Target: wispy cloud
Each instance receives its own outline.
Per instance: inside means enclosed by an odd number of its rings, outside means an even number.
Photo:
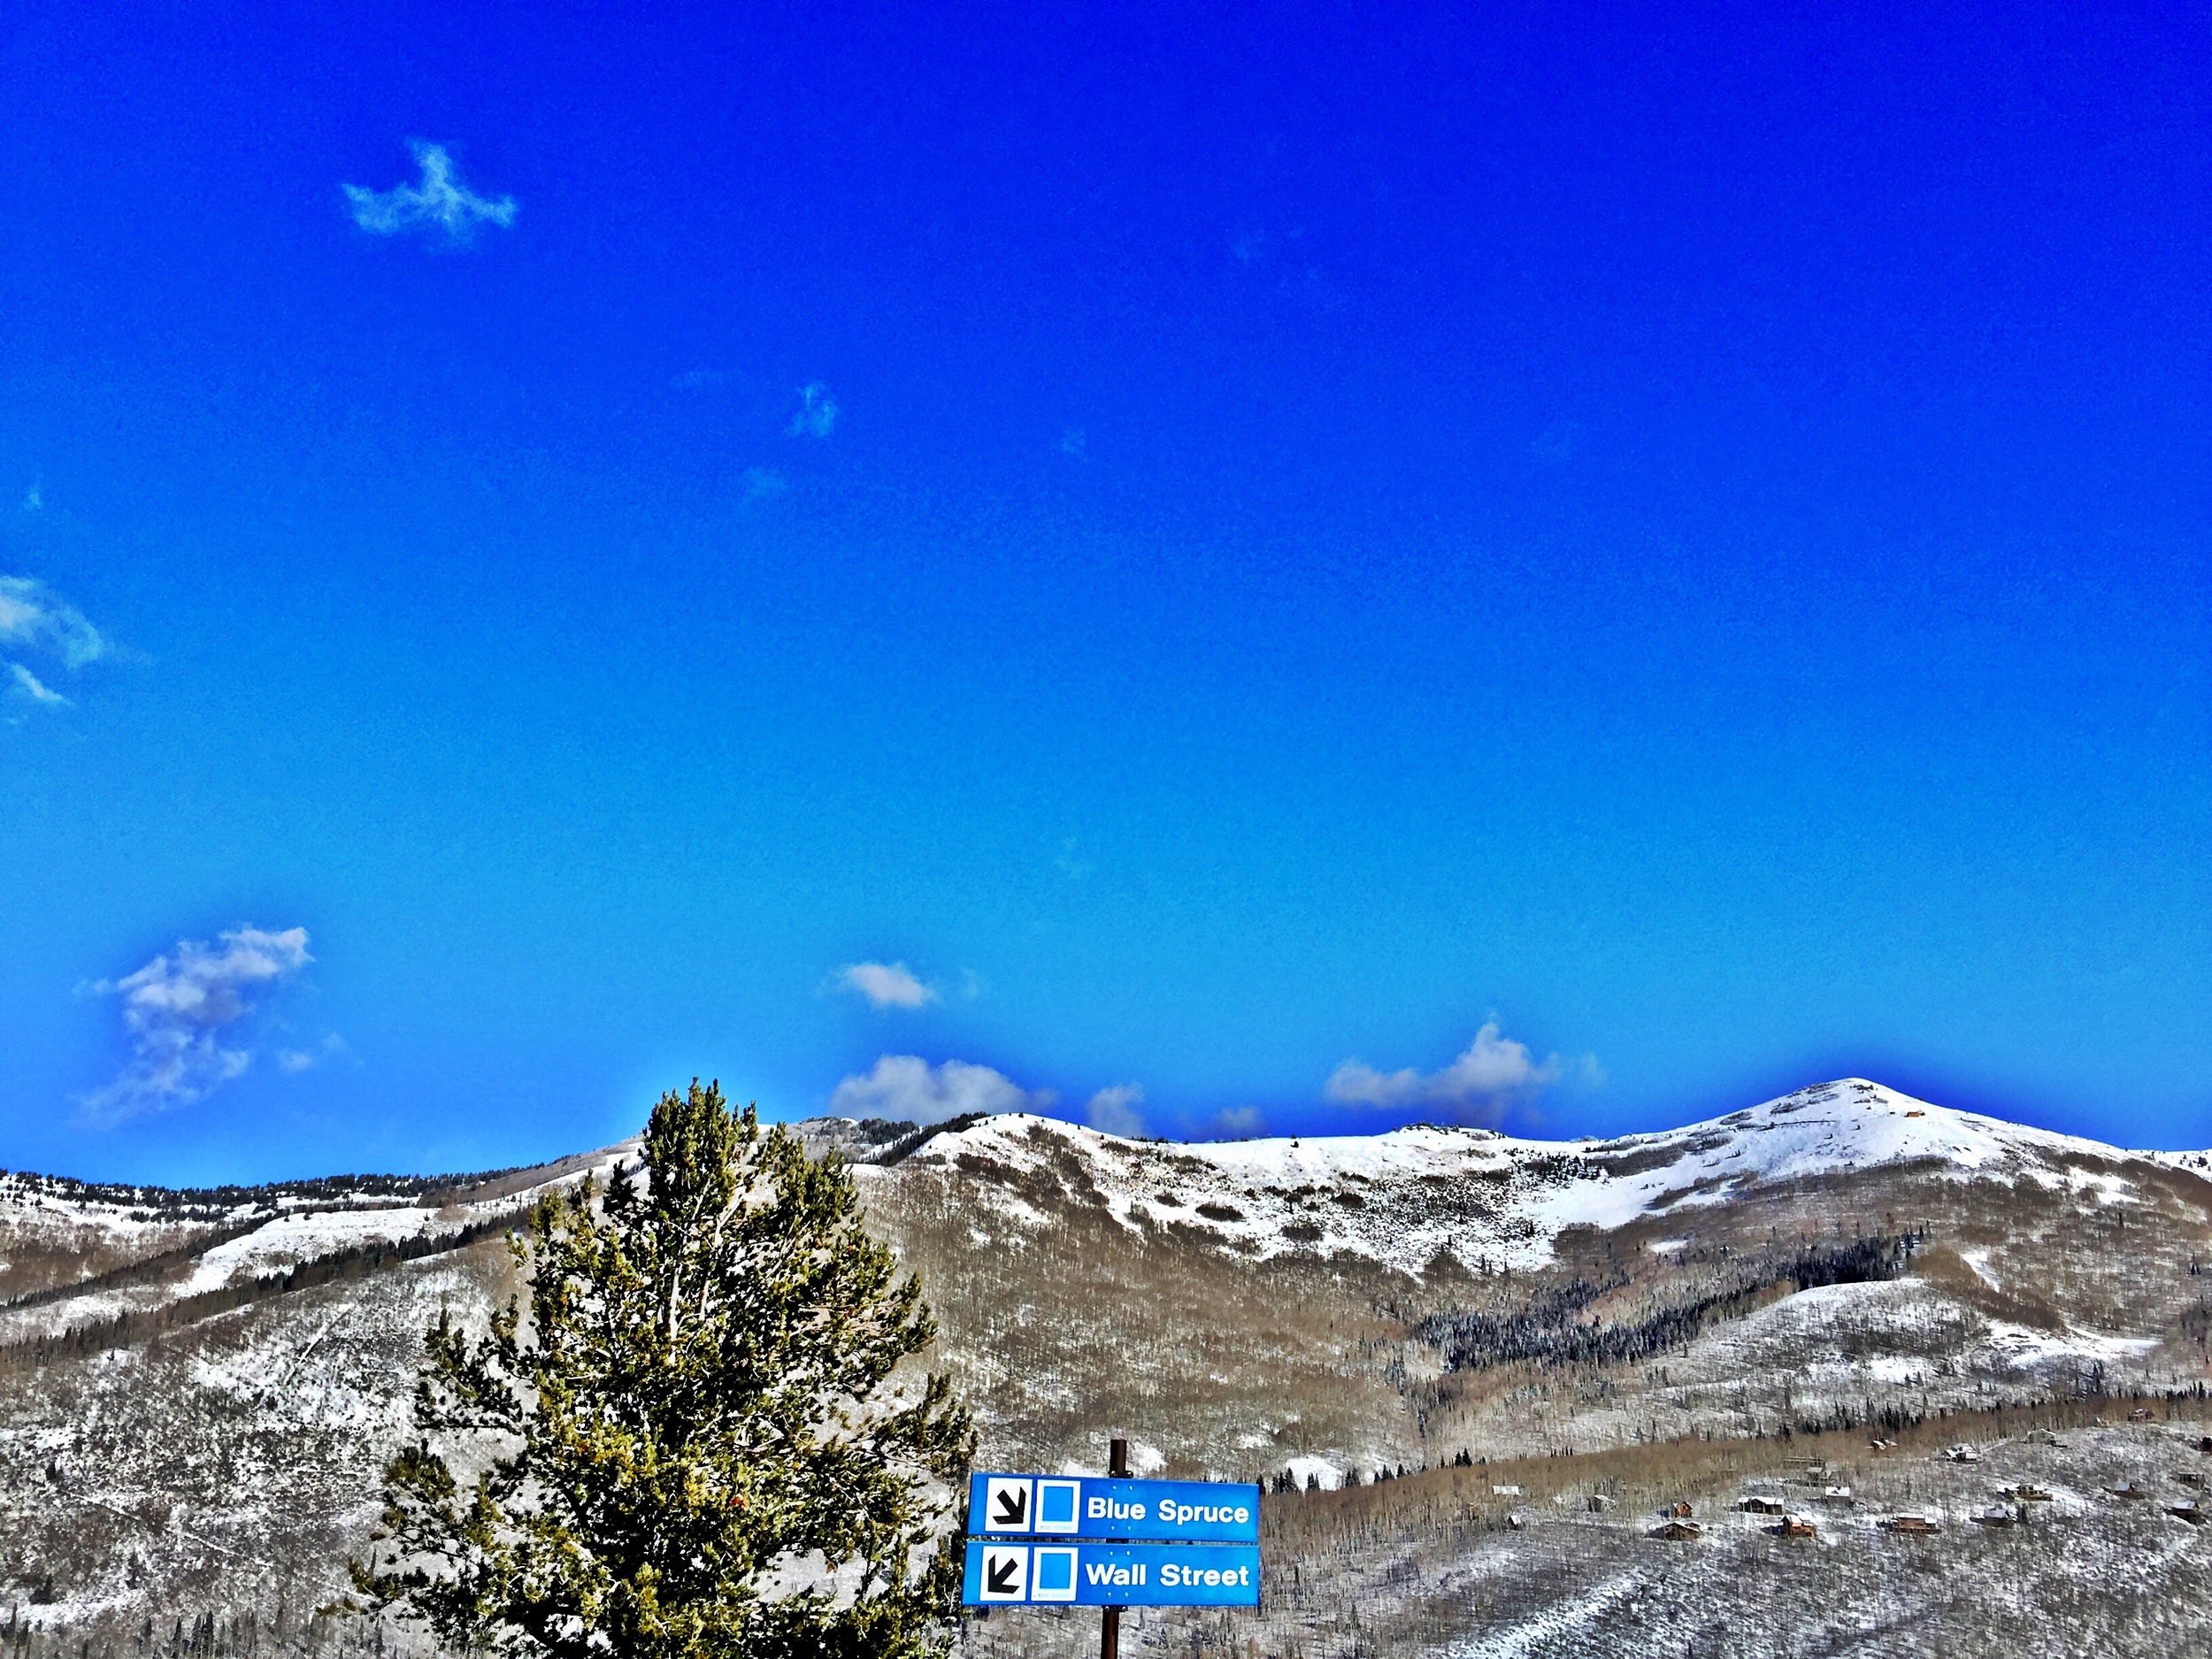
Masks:
[[[35,579],[0,575],[0,643],[73,672],[109,653],[109,642],[83,614]],[[46,707],[67,707],[72,701],[27,664],[7,657],[4,661],[14,697]]]
[[[22,649],[50,653],[73,670],[106,656],[110,647],[98,630],[81,611],[34,579],[0,575],[0,641]]]
[[[111,1083],[81,1099],[88,1118],[104,1125],[198,1101],[246,1071],[255,1055],[250,1046],[225,1047],[224,1035],[256,1011],[260,996],[311,963],[304,927],[274,932],[243,926],[220,934],[213,944],[187,940],[123,979],[98,981],[90,991],[120,997],[132,1057]]]
[[[442,145],[414,140],[408,146],[420,170],[420,182],[380,192],[350,183],[342,186],[357,227],[373,234],[388,235],[414,231],[443,234],[449,242],[466,243],[480,224],[511,227],[519,207],[511,196],[491,199],[476,195],[461,183],[450,155]]]
[[[813,381],[800,389],[801,405],[787,428],[790,436],[827,439],[833,434],[840,409],[829,388],[822,381]]]
[[[829,987],[862,995],[874,1009],[918,1009],[941,1000],[938,991],[914,974],[903,962],[889,963],[863,962],[844,965],[833,975]]]
[[[1467,1049],[1440,1070],[1425,1074],[1411,1067],[1386,1073],[1354,1058],[1343,1062],[1331,1075],[1323,1089],[1325,1098],[1340,1103],[1391,1108],[1417,1105],[1439,1107],[1455,1116],[1486,1113],[1494,1117],[1517,1103],[1532,1099],[1561,1076],[1563,1064],[1556,1054],[1537,1063],[1525,1044],[1503,1037],[1498,1021],[1486,1021]]]
[[[349,1047],[339,1034],[334,1032],[326,1034],[319,1043],[306,1048],[287,1048],[279,1050],[275,1058],[279,1068],[288,1073],[296,1074],[308,1071],[327,1062],[335,1060],[350,1053]]]
[[[754,466],[747,469],[741,477],[747,500],[757,500],[780,496],[788,493],[790,487],[787,480],[780,473],[770,468]]]
[[[1148,1133],[1147,1120],[1141,1109],[1146,1095],[1142,1085],[1133,1082],[1103,1087],[1090,1097],[1085,1110],[1085,1119],[1091,1126],[1110,1134],[1133,1139]]]
[[[1250,1139],[1264,1133],[1266,1127],[1265,1118],[1259,1108],[1248,1104],[1228,1108],[1217,1113],[1208,1125],[1204,1138],[1215,1140]]]
[[[18,687],[35,702],[45,704],[67,706],[71,699],[46,686],[29,669],[19,664],[10,663],[8,666]]]
[[[933,1067],[918,1056],[885,1055],[866,1075],[849,1076],[841,1081],[831,1096],[829,1109],[832,1114],[857,1118],[875,1118],[922,1124],[940,1122],[966,1114],[1046,1110],[1059,1098],[1053,1090],[1025,1090],[993,1068],[951,1059]]]

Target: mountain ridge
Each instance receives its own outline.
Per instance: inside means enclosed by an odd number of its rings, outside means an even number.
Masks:
[[[1125,1226],[1171,1224],[1179,1210],[1263,1259],[1291,1248],[1354,1251],[1419,1274],[1443,1248],[1470,1268],[1490,1263],[1525,1270],[1552,1260],[1550,1241],[1570,1226],[1619,1227],[1645,1215],[1724,1202],[1753,1185],[1916,1164],[2000,1181],[2030,1179],[2054,1189],[2068,1180],[2128,1202],[2128,1183],[2089,1166],[2142,1162],[2212,1178],[2206,1153],[2144,1153],[1919,1100],[1867,1079],[1850,1078],[1809,1086],[1747,1109],[1673,1128],[1600,1140],[1543,1141],[1486,1129],[1413,1125],[1364,1136],[1272,1137],[1231,1141],[1181,1142],[1133,1139],[1027,1113],[1000,1114],[937,1134],[906,1156],[924,1167],[997,1164],[1019,1171],[1051,1159],[1038,1141],[1072,1150],[1097,1172],[1122,1175],[1119,1184],[1102,1187],[1108,1211]],[[1361,1225],[1358,1187],[1385,1178],[1486,1183],[1496,1188],[1497,1204],[1452,1207],[1413,1229]],[[1141,1171],[1164,1164],[1200,1196],[1144,1194]]]
[[[1135,1140],[1023,1113],[919,1125],[818,1118],[791,1125],[812,1148],[849,1156],[871,1225],[921,1279],[941,1334],[923,1364],[949,1373],[976,1415],[986,1466],[1094,1470],[1122,1433],[1139,1472],[1315,1485],[1300,1507],[1270,1507],[1279,1561],[1317,1588],[1264,1614],[1269,1654],[1368,1655],[1453,1642],[1524,1610],[1536,1631],[1586,1587],[1613,1581],[1640,1532],[1602,1504],[1724,1493],[1732,1479],[1779,1478],[1794,1445],[1864,1458],[1896,1446],[2066,1428],[2083,1448],[2016,1448],[2019,1477],[2059,1490],[2107,1558],[2142,1527],[2099,1518],[2095,1481],[2149,1477],[2204,1413],[2212,1366],[2212,1183],[2204,1153],[2144,1153],[1916,1100],[1864,1079],[1841,1079],[1671,1130],[1561,1141],[1423,1125],[1365,1135],[1191,1142]],[[517,1287],[503,1234],[541,1192],[633,1161],[636,1140],[463,1184],[426,1177],[411,1198],[372,1177],[227,1191],[218,1204],[0,1176],[0,1593],[28,1598],[54,1641],[27,1659],[125,1659],[153,1616],[222,1617],[311,1653],[346,1640],[343,1622],[304,1617],[343,1590],[342,1563],[375,1521],[381,1463],[408,1437],[423,1328],[442,1312],[479,1324]],[[1429,1596],[1383,1615],[1409,1562],[1441,1584],[1519,1585],[1509,1597]],[[1557,1509],[1532,1517],[1468,1471],[1484,1460]],[[1871,1464],[1845,1477],[1903,1502],[1915,1478]],[[1583,1631],[1538,1652],[1638,1652]],[[2011,1614],[1977,1601],[1974,1629],[2009,1636]],[[972,1659],[1011,1649],[995,1625],[970,1632]],[[1854,1560],[1881,1548],[1870,1516],[1846,1537]],[[1747,1533],[1736,1577],[1775,1571]],[[1964,1503],[1977,1477],[1961,1463],[1942,1488]],[[1513,1511],[1546,1541],[1517,1555]]]

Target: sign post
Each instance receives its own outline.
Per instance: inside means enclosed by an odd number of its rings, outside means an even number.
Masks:
[[[1258,1486],[1219,1483],[1132,1479],[1128,1471],[1126,1439],[1115,1438],[1107,1477],[978,1473],[971,1476],[963,1600],[967,1606],[1098,1606],[1102,1610],[1101,1659],[1118,1659],[1120,1613],[1125,1607],[1257,1607],[1259,1600]]]
[[[1109,1605],[1102,1614],[1101,1659],[1118,1659],[1121,1608]],[[1109,1479],[1121,1479],[1128,1478],[1126,1438],[1117,1438],[1110,1441]]]

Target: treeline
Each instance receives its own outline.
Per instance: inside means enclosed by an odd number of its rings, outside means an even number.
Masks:
[[[1709,1320],[1741,1312],[1786,1282],[1796,1289],[1893,1279],[1904,1273],[1920,1239],[1915,1233],[1863,1238],[1831,1247],[1807,1245],[1784,1263],[1746,1271],[1705,1294],[1656,1310],[1633,1322],[1579,1321],[1577,1317],[1601,1295],[1631,1282],[1624,1271],[1600,1281],[1583,1278],[1533,1299],[1526,1308],[1507,1316],[1460,1312],[1432,1315],[1415,1326],[1419,1339],[1440,1349],[1447,1370],[1470,1370],[1522,1362],[1555,1366],[1636,1363],[1681,1348],[1696,1337]]]
[[[0,1170],[0,1189],[9,1186],[35,1195],[74,1202],[101,1203],[130,1210],[137,1221],[218,1221],[248,1207],[278,1210],[288,1205],[339,1204],[349,1200],[384,1198],[411,1202],[453,1190],[473,1187],[525,1171],[526,1165],[506,1169],[470,1173],[426,1175],[345,1174],[252,1186],[232,1185],[174,1189],[157,1187],[82,1181],[69,1178]]]
[[[346,1280],[357,1280],[388,1267],[455,1250],[514,1228],[527,1212],[525,1207],[453,1231],[395,1241],[376,1240],[319,1256],[280,1273],[257,1276],[142,1311],[126,1311],[111,1318],[77,1326],[61,1333],[0,1345],[0,1370],[30,1369],[134,1344],[265,1299]]]
[[[864,1148],[844,1153],[846,1162],[889,1167],[897,1165],[939,1135],[960,1132],[983,1121],[988,1113],[967,1113],[941,1123],[923,1125],[878,1119],[863,1120],[857,1126],[856,1138]]]
[[[0,1310],[24,1309],[157,1279],[200,1257],[207,1251],[265,1227],[273,1217],[264,1212],[234,1225],[197,1235],[187,1243],[100,1273],[24,1293],[0,1301]]]

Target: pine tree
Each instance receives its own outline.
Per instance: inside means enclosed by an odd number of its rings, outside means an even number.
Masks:
[[[893,1373],[935,1334],[916,1279],[898,1279],[893,1253],[862,1231],[853,1177],[833,1155],[815,1161],[780,1125],[767,1130],[696,1081],[657,1102],[644,1137],[641,1168],[539,1204],[515,1249],[529,1293],[495,1314],[488,1337],[472,1338],[442,1314],[429,1332],[415,1408],[419,1438],[387,1467],[384,1522],[353,1579],[373,1604],[426,1623],[445,1644],[546,1659],[778,1659],[799,1655],[907,1659],[941,1647],[960,1571],[949,1506],[973,1453],[973,1432],[944,1378]],[[476,1475],[465,1487],[448,1455]]]

